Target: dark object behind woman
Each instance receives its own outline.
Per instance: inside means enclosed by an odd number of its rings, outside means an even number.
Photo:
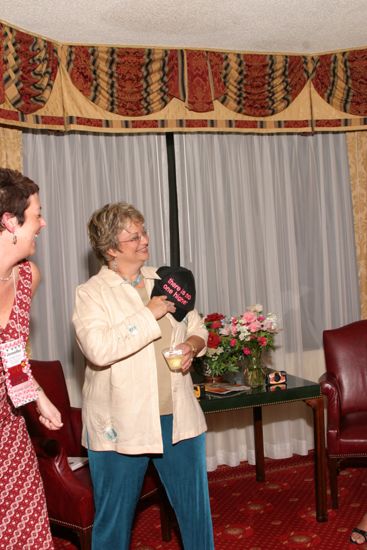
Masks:
[[[128,550],[133,518],[148,463],[151,458],[159,473],[177,517],[185,550],[212,550],[213,539],[208,490],[205,453],[205,418],[195,397],[189,371],[194,356],[205,352],[207,333],[200,316],[194,309],[188,312],[182,321],[177,321],[174,316],[176,309],[175,303],[163,295],[150,297],[155,281],[160,280],[153,267],[143,267],[149,256],[148,246],[149,240],[142,214],[131,205],[125,203],[107,204],[92,215],[88,226],[91,245],[97,256],[104,264],[99,273],[77,289],[75,309],[73,319],[79,344],[87,360],[83,397],[83,443],[88,449],[95,499],[96,512],[92,541],[94,550],[110,549]],[[162,349],[173,345],[183,351],[182,371],[171,373],[162,355]]]

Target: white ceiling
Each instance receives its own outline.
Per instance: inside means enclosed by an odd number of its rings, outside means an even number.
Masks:
[[[13,25],[63,43],[103,44],[206,48],[256,52],[315,53],[360,47],[367,47],[367,0],[361,0],[77,0],[73,2],[66,0],[0,0],[0,19]]]

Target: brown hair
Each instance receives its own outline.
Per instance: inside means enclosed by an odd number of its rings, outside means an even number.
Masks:
[[[117,249],[119,245],[118,240],[118,236],[120,232],[128,227],[132,223],[144,223],[144,216],[132,205],[124,202],[107,204],[93,213],[88,223],[88,233],[91,246],[99,260],[106,264],[112,259],[107,251],[110,249]]]
[[[39,193],[39,186],[29,178],[20,173],[19,171],[6,168],[0,168],[0,220],[5,212],[8,212],[16,217],[21,226],[24,222],[24,213],[29,205],[29,197],[34,194]],[[4,230],[3,226],[0,222],[0,232]]]

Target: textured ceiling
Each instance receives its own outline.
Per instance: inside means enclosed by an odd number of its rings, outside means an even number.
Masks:
[[[0,0],[0,19],[28,31],[65,43],[188,47],[237,50],[259,52],[277,52],[314,53],[367,46],[367,0],[361,0],[77,0],[73,2],[58,0]]]

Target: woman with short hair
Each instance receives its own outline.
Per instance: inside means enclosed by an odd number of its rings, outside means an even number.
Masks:
[[[37,236],[46,224],[41,212],[38,185],[18,171],[0,168],[0,469],[1,473],[0,510],[0,539],[2,547],[8,550],[31,549],[52,549],[53,545],[49,525],[45,497],[37,459],[23,419],[16,408],[35,399],[40,422],[51,430],[59,429],[62,425],[60,413],[49,400],[32,376],[26,352],[26,345],[29,335],[29,318],[31,301],[40,281],[39,271],[34,263],[24,259],[35,253]]]
[[[182,268],[165,268],[160,277],[156,269],[144,265],[149,257],[149,237],[144,225],[144,216],[134,207],[126,203],[107,204],[93,214],[88,225],[91,246],[103,265],[99,273],[77,288],[73,320],[79,345],[87,360],[83,396],[83,444],[87,447],[93,484],[96,513],[92,537],[93,550],[111,549],[128,550],[134,513],[149,460],[153,460],[176,514],[185,550],[213,550],[213,538],[206,467],[205,438],[206,425],[204,416],[195,396],[189,371],[194,355],[205,354],[207,331],[200,316],[193,307],[194,283],[191,272]],[[170,372],[161,351],[171,344],[182,351],[181,371]]]

